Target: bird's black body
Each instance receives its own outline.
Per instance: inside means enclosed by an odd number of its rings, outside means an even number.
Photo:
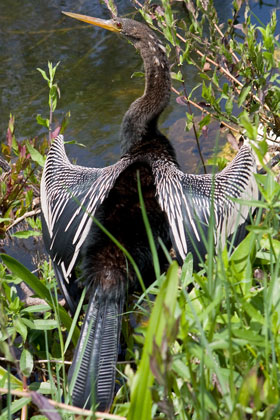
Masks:
[[[133,269],[121,250],[112,241],[92,220],[92,215],[110,232],[133,257],[146,283],[155,279],[152,258],[140,208],[137,181],[139,175],[146,210],[159,256],[162,271],[165,267],[165,259],[159,243],[159,237],[168,249],[174,247],[178,259],[181,263],[189,251],[193,252],[195,268],[199,266],[199,257],[204,258],[206,248],[202,236],[207,238],[211,207],[215,217],[215,245],[222,244],[240,226],[247,222],[249,210],[232,201],[229,197],[240,198],[256,197],[257,191],[254,177],[255,163],[250,148],[244,146],[229,166],[214,178],[209,175],[187,175],[180,170],[171,144],[157,129],[158,117],[169,101],[171,83],[168,64],[164,48],[151,30],[141,23],[126,19],[118,19],[106,22],[106,27],[120,32],[127,37],[140,52],[144,61],[146,80],[145,91],[142,97],[133,102],[124,116],[121,131],[121,144],[122,156],[117,163],[106,168],[88,168],[72,165],[65,154],[62,136],[58,136],[51,147],[42,178],[41,189],[43,232],[46,247],[52,259],[58,281],[71,310],[75,310],[79,293],[75,270],[77,263],[82,260],[80,287],[88,287],[89,305],[70,372],[70,379],[78,368],[77,380],[72,393],[73,404],[90,407],[92,390],[100,409],[108,409],[112,401],[122,313],[127,293],[139,286]],[[244,237],[244,231],[240,229],[239,241]],[[80,15],[69,14],[82,20]]]
[[[166,216],[155,199],[155,187],[152,172],[148,165],[144,163],[137,162],[128,167],[118,178],[113,188],[104,202],[98,209],[95,216],[102,224],[130,253],[132,257],[137,263],[139,269],[145,279],[153,279],[154,271],[151,258],[147,236],[139,203],[139,193],[137,187],[137,172],[141,181],[141,188],[144,199],[146,210],[156,243],[159,237],[167,244],[171,246],[169,231],[168,221]],[[83,255],[84,261],[83,265],[85,278],[90,281],[95,278],[97,272],[101,272],[109,261],[113,268],[122,272],[125,280],[129,279],[130,283],[134,283],[134,270],[130,268],[125,256],[106,234],[102,232],[95,224],[93,224],[87,238]],[[107,287],[107,281],[100,279],[100,283],[105,282],[104,287]],[[161,252],[159,246],[157,251]],[[92,259],[92,255],[97,257]]]

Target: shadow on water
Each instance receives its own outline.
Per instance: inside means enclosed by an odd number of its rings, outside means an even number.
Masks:
[[[119,157],[119,131],[122,118],[130,103],[143,92],[143,79],[131,78],[132,73],[142,69],[142,59],[125,40],[103,30],[77,22],[61,15],[62,9],[108,19],[108,10],[97,2],[90,0],[60,0],[25,2],[18,0],[0,0],[0,102],[1,106],[0,121],[1,142],[5,140],[5,135],[10,112],[16,117],[16,135],[18,139],[46,134],[45,130],[36,124],[36,114],[48,117],[48,93],[46,85],[36,68],[38,67],[46,69],[48,60],[54,63],[60,62],[56,78],[62,93],[55,116],[55,121],[61,121],[66,112],[71,111],[70,125],[66,132],[67,141],[74,139],[86,145],[86,149],[75,146],[68,146],[67,152],[78,164],[101,167],[114,163]],[[176,104],[175,95],[172,95],[170,105],[161,118],[160,123],[161,129],[169,138],[176,148],[179,162],[185,172],[198,172],[201,167],[193,133],[186,133],[184,120],[186,109]],[[211,157],[216,142],[217,126],[210,127],[207,138],[203,139],[201,146],[205,158]],[[222,23],[231,17],[231,2],[227,0],[214,0]],[[267,22],[272,8],[261,6],[256,2],[252,2],[252,8],[262,21]],[[130,14],[135,11],[128,0],[122,1],[116,1],[120,15]],[[189,92],[198,82],[197,76],[191,68],[186,75],[187,88]],[[18,250],[16,243],[7,251],[22,261],[26,259]],[[220,139],[219,144],[223,143],[224,139]]]

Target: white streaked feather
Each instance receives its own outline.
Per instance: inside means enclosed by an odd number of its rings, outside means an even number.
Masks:
[[[161,207],[166,213],[170,224],[176,246],[180,255],[184,259],[187,252],[187,246],[186,231],[182,227],[183,211],[186,222],[193,230],[193,238],[198,244],[201,240],[200,233],[198,229],[198,222],[197,217],[200,213],[204,219],[206,224],[209,223],[211,211],[215,212],[214,213],[215,228],[213,233],[215,237],[215,243],[225,243],[226,238],[235,232],[237,227],[247,220],[249,212],[248,206],[242,206],[231,199],[231,197],[249,200],[258,198],[258,188],[253,174],[256,172],[255,159],[250,148],[244,146],[232,162],[221,172],[213,178],[211,175],[194,175],[184,174],[173,164],[166,162],[163,166],[163,162],[151,165],[155,176],[158,200]],[[171,194],[171,190],[174,197],[173,200],[167,199]],[[158,169],[161,164],[161,172],[159,176]],[[176,209],[175,217],[174,221],[174,209]]]
[[[63,275],[66,282],[69,284],[69,282],[68,275],[70,274],[67,274],[63,260],[60,264],[60,266],[62,270]]]
[[[173,233],[175,242],[179,253],[181,258],[184,259],[186,255],[185,251],[182,246],[182,245],[178,232],[176,224],[174,219],[171,219],[170,221],[171,229]]]
[[[52,259],[61,269],[64,277],[67,282],[75,265],[82,246],[88,234],[92,222],[91,218],[110,190],[119,174],[130,164],[130,158],[124,158],[112,166],[105,168],[87,168],[80,166],[71,164],[67,157],[64,147],[63,136],[59,135],[54,141],[49,152],[43,173],[41,184],[41,193],[42,211],[46,224],[50,238],[49,249],[52,253]],[[74,251],[70,259],[70,264],[66,266],[65,262],[56,248],[56,241],[62,240],[57,235],[59,231],[60,222],[65,216],[65,210],[70,200],[74,200],[75,198],[80,199],[80,203],[73,204],[73,211],[68,220],[64,220],[65,225],[64,232],[67,232],[76,218],[81,217],[77,231],[73,232],[72,245],[74,245]]]

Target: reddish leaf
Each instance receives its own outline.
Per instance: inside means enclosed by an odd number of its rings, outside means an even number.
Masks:
[[[180,105],[185,106],[189,105],[188,104],[185,97],[184,96],[180,96],[176,98],[176,102]]]
[[[204,71],[206,72],[207,71],[211,70],[211,67],[209,63],[207,61],[204,65],[203,70]]]
[[[164,16],[165,14],[164,10],[161,6],[157,5],[155,10],[156,14],[160,16]]]
[[[236,138],[230,133],[227,134],[227,139],[230,144],[234,150],[238,151],[239,149],[238,142]]]
[[[10,116],[10,118],[9,122],[6,136],[7,140],[7,143],[10,148],[12,147],[12,142],[14,127],[14,120],[13,116]]]
[[[19,153],[21,158],[24,158],[26,155],[26,146],[24,145],[19,144],[18,146],[19,148]]]
[[[205,138],[208,138],[208,126],[204,125],[202,128],[202,133]]]
[[[52,131],[51,136],[52,139],[56,138],[60,132],[61,126],[59,126],[54,130]]]
[[[242,31],[243,33],[244,31],[243,24],[239,23],[241,24],[238,24],[234,25],[234,28]]]

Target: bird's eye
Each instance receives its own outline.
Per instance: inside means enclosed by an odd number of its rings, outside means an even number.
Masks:
[[[122,29],[122,24],[120,22],[116,22],[116,25],[118,29]]]

